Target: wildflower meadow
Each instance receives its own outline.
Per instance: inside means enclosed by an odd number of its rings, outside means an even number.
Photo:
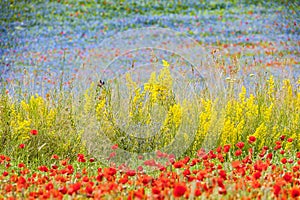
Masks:
[[[52,0],[16,1],[2,0],[0,6],[0,199],[205,199],[300,199],[300,26],[300,7],[298,1],[172,1]]]

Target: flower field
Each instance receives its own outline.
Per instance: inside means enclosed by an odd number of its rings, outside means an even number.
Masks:
[[[5,1],[1,1],[0,44],[0,199],[300,199],[300,67],[299,4],[295,1],[254,2],[220,1],[148,1],[53,1]]]
[[[49,165],[40,165],[35,168],[30,168],[22,162],[16,162],[6,155],[1,155],[1,166],[4,170],[1,176],[1,197],[7,199],[18,199],[22,198],[31,199],[47,199],[51,198],[58,199],[68,198],[81,199],[89,198],[102,199],[166,199],[182,198],[229,199],[267,199],[271,198],[284,199],[299,198],[300,194],[299,184],[300,168],[300,153],[283,150],[282,145],[293,143],[293,139],[282,136],[271,147],[265,146],[261,149],[254,150],[256,140],[255,136],[250,136],[248,142],[239,142],[235,145],[224,145],[208,152],[200,150],[191,158],[187,156],[177,161],[171,156],[157,151],[157,158],[144,163],[144,165],[150,165],[158,170],[149,174],[144,171],[142,165],[133,170],[122,166],[101,167],[93,157],[86,157],[82,154],[78,154],[77,160],[70,163],[69,159],[64,159],[55,154],[49,158]],[[159,163],[161,158],[168,158],[168,162],[164,164]]]

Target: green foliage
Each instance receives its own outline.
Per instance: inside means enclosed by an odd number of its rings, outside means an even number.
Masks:
[[[208,11],[214,14],[219,14],[225,11],[228,12],[233,12],[243,7],[245,12],[253,6],[260,6],[268,8],[271,6],[275,9],[288,6],[292,10],[299,10],[299,5],[294,1],[279,0],[275,1],[264,1],[260,0],[252,1],[238,1],[234,0],[230,1],[207,1],[207,0],[191,2],[187,1],[134,1],[92,0],[88,1],[66,0],[50,0],[46,1],[38,0],[30,1],[13,0],[9,1],[1,1],[2,13],[6,13],[7,17],[2,20],[8,22],[17,21],[21,22],[28,21],[35,24],[48,22],[46,20],[57,20],[62,22],[69,21],[73,21],[73,17],[86,20],[91,17],[95,17],[103,19],[111,19],[117,17],[119,18],[131,16],[138,14],[141,15],[160,15],[171,14],[194,15]]]

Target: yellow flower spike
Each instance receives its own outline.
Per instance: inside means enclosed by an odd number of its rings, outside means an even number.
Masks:
[[[259,127],[258,127],[253,135],[258,139],[259,147],[257,148],[261,149],[263,149],[261,148],[265,145],[265,141],[267,136],[267,128],[264,122],[262,122]]]
[[[95,89],[94,88],[95,84],[93,82],[90,87],[85,91],[84,98],[85,98],[84,111],[86,113],[90,113],[93,108],[94,94]]]
[[[99,120],[103,119],[102,118],[105,107],[106,99],[104,98],[97,104],[96,109],[96,115],[98,119]]]
[[[241,91],[239,95],[240,100],[242,103],[245,102],[246,98],[246,92],[247,92],[245,87],[243,85]]]
[[[21,108],[25,110],[27,112],[29,112],[29,108],[30,109],[28,104],[24,101],[22,99],[21,104]]]
[[[272,76],[271,75],[268,81],[267,79],[267,87],[268,85],[267,93],[269,98],[271,102],[275,100],[275,86],[274,77]]]
[[[165,67],[169,67],[170,65],[166,60],[162,60],[163,66]]]
[[[293,103],[293,93],[292,86],[290,82],[290,80],[286,79],[284,80],[283,81],[283,86],[282,88],[284,96],[284,100],[286,105],[292,105]]]
[[[202,111],[199,116],[199,122],[195,137],[195,141],[192,148],[193,151],[197,151],[204,140],[206,136],[211,125],[212,109],[212,102],[211,100],[207,100],[201,99],[201,104],[203,105],[202,110]]]
[[[57,109],[50,109],[50,110],[47,116],[46,117],[46,123],[48,128],[52,127],[54,125],[57,114]]]
[[[271,105],[267,108],[266,109],[264,113],[264,120],[265,122],[269,122],[271,119],[272,114],[274,105],[272,102]]]

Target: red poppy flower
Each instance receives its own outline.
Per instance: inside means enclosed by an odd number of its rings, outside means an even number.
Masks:
[[[67,193],[67,189],[64,185],[63,187],[61,187],[57,190],[63,194],[66,194]]]
[[[291,197],[296,199],[296,198],[300,197],[300,188],[295,187],[291,189],[290,192]]]
[[[196,189],[194,193],[195,196],[197,197],[201,195],[202,194],[200,189]]]
[[[261,177],[261,173],[262,172],[258,171],[253,173],[253,176],[255,179],[259,179]]]
[[[126,175],[125,174],[123,178],[122,176],[119,180],[119,183],[124,184],[126,184],[128,181],[128,176]]]
[[[222,147],[220,146],[216,148],[216,152],[219,153],[221,153],[222,149]]]
[[[48,172],[49,170],[47,166],[39,166],[38,169],[39,170],[42,172]]]
[[[24,145],[23,143],[19,145],[19,148],[23,149],[24,147],[25,149],[25,143]]]
[[[268,159],[272,159],[273,155],[274,154],[270,153],[268,154],[267,154],[266,158]]]
[[[264,150],[268,150],[270,148],[268,146],[264,146],[263,149]]]
[[[37,135],[38,134],[38,130],[33,129],[33,130],[30,131],[30,134],[33,135]]]
[[[103,174],[102,173],[100,174],[96,177],[96,179],[99,183],[100,182],[101,182],[103,178]]]
[[[286,158],[282,158],[281,161],[282,164],[286,164],[287,163],[287,159]]]
[[[45,189],[49,191],[50,190],[54,188],[54,186],[52,182],[51,182],[47,184],[46,183]]]
[[[108,175],[113,176],[117,173],[117,170],[115,168],[109,167],[111,168],[106,168],[105,171]]]
[[[224,179],[226,180],[227,179],[226,176],[226,171],[224,170],[220,170],[219,172],[219,176]],[[240,164],[239,162],[238,165]]]
[[[189,169],[185,169],[183,172],[184,177],[185,176],[189,176],[191,173]]]
[[[177,161],[179,162],[176,162],[172,165],[176,168],[182,168],[184,165],[185,164],[181,161]]]
[[[224,145],[223,152],[224,150],[224,154],[225,153],[229,152],[230,148],[230,145]]]
[[[144,188],[140,188],[140,189],[137,190],[139,191],[135,191],[134,194],[135,198],[138,199],[145,199],[145,193]]]
[[[292,182],[292,179],[293,177],[291,173],[286,173],[283,177],[283,179],[287,182]]]
[[[242,149],[243,148],[245,144],[243,142],[239,142],[235,145],[240,149]]]
[[[256,141],[256,137],[251,135],[250,137],[249,135],[249,140],[247,141],[251,144],[255,142]]]
[[[58,160],[59,158],[59,156],[57,154],[53,154],[55,155],[52,155],[51,159],[53,159]]]
[[[138,166],[137,169],[139,171],[143,171],[143,167],[142,166]]]
[[[292,167],[293,171],[293,172],[297,172],[300,168],[300,166],[298,165]]]
[[[136,175],[136,171],[134,170],[129,170],[125,173],[129,176],[135,176]]]
[[[243,152],[239,149],[235,152],[235,156],[240,156],[242,153]]]
[[[292,141],[293,143],[293,138],[288,138],[287,141],[291,143]]]
[[[85,158],[83,154],[78,154],[77,157],[77,161],[80,162],[86,162]]]
[[[286,136],[285,135],[281,135],[283,136],[280,136],[280,140],[284,141],[282,140],[284,140]]]
[[[149,176],[145,176],[144,178],[143,176],[142,182],[144,185],[148,184],[152,179],[153,178]]]
[[[273,187],[273,192],[275,196],[278,196],[280,194],[281,188],[279,185],[275,184]]]
[[[8,176],[9,173],[6,171],[4,171],[2,175],[4,176]]]
[[[88,183],[85,190],[87,194],[92,194],[93,192],[93,187],[89,184]]]
[[[199,161],[198,159],[193,159],[191,163],[190,162],[190,166],[192,166],[196,165]]]
[[[187,190],[187,188],[185,184],[176,184],[174,188],[173,193],[174,197],[180,197],[184,195]]]
[[[232,161],[232,163],[231,163],[233,168],[239,168],[241,164],[239,160],[235,160],[237,161]]]
[[[155,195],[160,194],[160,192],[161,192],[159,188],[155,187],[153,187],[152,190],[152,194],[157,194]]]

